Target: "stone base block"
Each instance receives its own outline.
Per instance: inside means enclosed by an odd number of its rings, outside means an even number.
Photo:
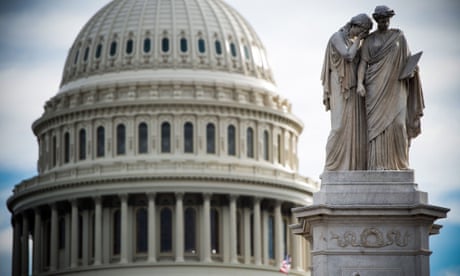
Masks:
[[[449,210],[441,207],[429,205],[427,194],[418,190],[414,180],[414,171],[351,171],[347,172],[325,172],[322,176],[321,190],[313,196],[313,205],[292,209],[299,223],[291,226],[295,234],[302,235],[312,243],[312,275],[319,276],[335,275],[348,276],[371,276],[408,275],[429,276],[429,235],[437,233],[441,226],[434,224],[435,219],[444,218]]]

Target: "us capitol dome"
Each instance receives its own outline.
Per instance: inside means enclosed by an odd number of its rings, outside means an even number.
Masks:
[[[68,53],[59,90],[56,95],[46,102],[43,115],[32,125],[39,146],[38,175],[16,185],[7,204],[12,214],[13,238],[13,275],[61,275],[247,275],[279,275],[280,264],[288,254],[292,259],[290,275],[309,275],[309,246],[305,240],[290,233],[289,225],[297,222],[290,209],[311,204],[312,193],[318,190],[318,183],[298,174],[298,141],[303,125],[292,113],[290,103],[278,93],[262,42],[247,21],[223,0],[114,0],[97,12],[80,31]]]

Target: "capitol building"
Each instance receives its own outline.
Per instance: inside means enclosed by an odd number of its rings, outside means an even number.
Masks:
[[[312,194],[318,190],[318,183],[298,174],[298,140],[303,128],[302,122],[291,112],[291,103],[278,92],[263,44],[249,23],[234,9],[222,0],[114,0],[98,11],[83,27],[70,48],[63,72],[59,91],[45,103],[44,113],[32,125],[38,144],[38,174],[16,185],[8,202],[13,230],[13,275],[158,275],[179,276],[186,275],[253,276],[280,275],[279,269],[284,258],[289,255],[292,261],[289,275],[310,275],[309,243],[300,236],[293,235],[289,226],[298,222],[290,209],[312,204]]]

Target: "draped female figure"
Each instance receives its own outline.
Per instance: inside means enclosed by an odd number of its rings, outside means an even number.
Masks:
[[[323,86],[323,102],[327,110],[331,111],[331,128],[326,147],[326,155],[325,170],[330,171],[355,170],[362,170],[366,169],[366,153],[367,137],[365,111],[363,98],[357,95],[356,91],[357,77],[357,69],[359,61],[359,48],[362,40],[369,32],[372,27],[372,20],[365,14],[359,14],[351,19],[345,26],[331,36],[326,49],[321,78]]]
[[[401,75],[411,55],[403,32],[397,29],[389,29],[389,20],[396,13],[386,6],[377,6],[373,15],[379,28],[365,39],[361,51],[361,59],[358,71],[358,93],[365,97],[368,134],[368,170],[404,170],[409,168],[408,151],[410,139],[416,137],[420,132],[420,118],[423,114],[423,96],[417,69],[408,77],[401,80]]]

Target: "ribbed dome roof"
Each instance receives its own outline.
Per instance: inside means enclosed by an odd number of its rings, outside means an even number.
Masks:
[[[254,30],[239,13],[221,0],[114,0],[93,16],[80,32],[70,50],[66,61],[61,84],[61,92],[66,85],[75,81],[98,75],[131,71],[173,69],[199,70],[237,74],[274,83],[267,61],[264,47]]]

